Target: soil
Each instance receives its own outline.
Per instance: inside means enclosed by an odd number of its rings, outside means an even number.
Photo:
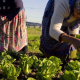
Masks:
[[[32,69],[31,67],[32,71],[29,75],[25,75],[22,70],[19,76],[18,75],[18,80],[26,80],[30,77],[35,78],[37,80],[39,79],[36,77],[37,68],[36,70],[33,66]],[[61,80],[59,79],[60,75],[63,75],[65,73],[58,73],[55,78],[52,78],[52,80]],[[13,63],[15,67],[19,67],[19,59],[15,59],[17,60]],[[1,69],[0,71],[0,79],[6,80],[2,74],[1,73]],[[44,58],[44,56],[40,56],[39,54],[35,53],[35,55],[39,58]],[[29,53],[29,56],[33,55],[33,53]]]

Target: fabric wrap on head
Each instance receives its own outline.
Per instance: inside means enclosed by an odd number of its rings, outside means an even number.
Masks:
[[[77,9],[80,9],[80,0],[76,0],[75,4]]]

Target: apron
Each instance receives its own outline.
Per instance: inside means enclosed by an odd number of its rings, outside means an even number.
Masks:
[[[21,50],[22,48],[28,44],[27,36],[27,32],[26,21],[25,13],[24,9],[22,10],[10,21],[9,21],[5,24],[3,25],[5,26],[2,26],[3,31],[2,33],[2,31],[0,31],[0,50],[1,52],[5,50],[5,49],[8,50],[9,49],[17,52]],[[4,16],[0,16],[0,20],[2,20],[6,19],[6,16],[2,17]],[[5,33],[4,35],[3,32]]]

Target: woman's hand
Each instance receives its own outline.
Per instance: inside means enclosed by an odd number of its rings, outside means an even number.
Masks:
[[[74,46],[80,54],[80,39],[74,37],[66,34],[64,34],[61,36],[61,40],[64,42],[66,42],[74,45]]]

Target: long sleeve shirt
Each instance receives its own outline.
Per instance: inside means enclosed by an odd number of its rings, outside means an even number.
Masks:
[[[5,16],[10,20],[12,20],[20,11],[21,10],[23,9],[23,4],[22,0],[0,0],[0,14],[1,16]]]
[[[64,18],[67,18],[69,16],[70,12],[69,0],[55,0],[54,5],[54,12],[52,16],[51,21],[49,32],[50,36],[57,40],[58,42],[59,40],[59,38],[62,33],[65,33],[61,30],[61,26],[62,28]],[[68,28],[69,32],[69,34],[78,34],[78,32],[79,28],[77,28],[72,31]],[[75,20],[76,20],[72,15],[68,21],[67,19],[67,22],[71,22]]]

